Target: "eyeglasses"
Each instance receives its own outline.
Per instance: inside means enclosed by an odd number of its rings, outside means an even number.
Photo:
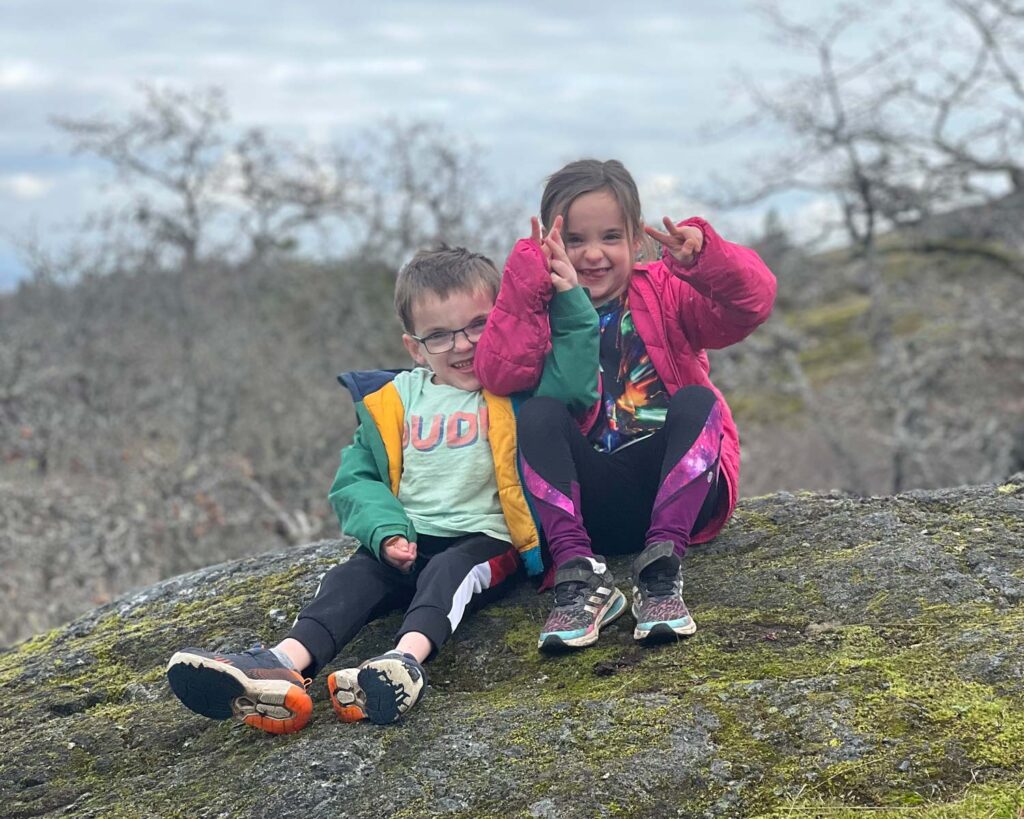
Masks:
[[[471,344],[475,344],[480,340],[486,326],[486,317],[475,320],[465,327],[455,330],[434,332],[424,337],[420,337],[410,334],[411,338],[424,345],[428,353],[435,354],[444,353],[454,349],[457,334],[462,333]]]

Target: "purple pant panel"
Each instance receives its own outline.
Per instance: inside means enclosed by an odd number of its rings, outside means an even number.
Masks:
[[[546,537],[554,566],[559,567],[572,558],[582,556],[589,557],[593,555],[589,536],[584,526],[581,512],[580,489],[578,482],[571,481],[571,497],[567,496],[542,478],[521,456],[520,463],[526,487],[534,501],[534,507]]]
[[[718,476],[722,434],[722,418],[721,405],[716,403],[693,444],[669,471],[660,484],[653,506],[651,522],[646,538],[647,544],[670,539],[675,545],[675,552],[680,558],[684,555],[689,542],[691,531],[706,497]]]

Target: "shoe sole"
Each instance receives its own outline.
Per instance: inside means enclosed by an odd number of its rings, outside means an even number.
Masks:
[[[365,708],[365,693],[359,685],[357,674],[349,674],[339,671],[328,676],[328,685],[332,707],[340,720],[345,723],[352,723],[367,719]]]
[[[381,725],[390,724],[396,721],[415,705],[419,698],[423,683],[422,678],[418,683],[413,680],[405,663],[398,659],[383,659],[369,661],[360,668],[357,678],[358,686],[362,691],[365,699],[363,709],[367,718],[375,724]]]
[[[186,707],[200,715],[219,720],[235,717],[253,727],[272,734],[286,734],[301,730],[308,722],[312,713],[312,700],[303,688],[285,680],[252,680],[236,667],[208,658],[178,651],[170,660],[167,669],[168,681],[173,692]]]
[[[558,650],[566,648],[578,648],[590,646],[598,640],[601,629],[613,622],[625,612],[626,602],[624,594],[616,588],[615,593],[604,606],[591,631],[578,637],[572,638],[562,638],[558,632],[543,633],[538,642],[538,649],[543,650]]]
[[[634,631],[634,641],[647,641],[670,640],[692,635],[698,630],[695,622],[691,616],[684,620],[664,621],[649,623],[638,623]],[[635,607],[632,614],[636,619],[637,613]]]

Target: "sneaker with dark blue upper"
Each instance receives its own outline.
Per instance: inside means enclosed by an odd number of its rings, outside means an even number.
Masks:
[[[306,690],[309,683],[300,673],[282,663],[270,650],[257,647],[241,653],[219,654],[195,648],[186,648],[174,654],[167,665],[168,681],[173,692],[186,707],[201,715],[221,720],[234,716],[249,725],[272,734],[284,734],[298,731],[307,724],[312,713],[312,701]]]
[[[683,583],[680,558],[675,554],[674,544],[668,540],[649,544],[633,563],[634,586],[632,612],[636,620],[634,639],[641,641],[692,635],[696,630],[696,625],[686,606],[682,596]]]
[[[353,722],[366,718],[378,725],[393,723],[415,706],[425,693],[426,675],[420,663],[411,655],[396,651],[392,651],[366,661],[357,668],[343,669],[332,673],[328,678],[328,685],[334,709],[343,722]]]
[[[626,599],[614,584],[614,578],[601,557],[580,557],[571,559],[556,571],[554,589],[554,606],[541,632],[538,643],[539,649],[553,649],[585,647],[595,643],[602,627],[612,622],[626,610]]]

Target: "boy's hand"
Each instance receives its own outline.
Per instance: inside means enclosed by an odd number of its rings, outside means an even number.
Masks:
[[[644,227],[645,232],[664,246],[673,257],[685,267],[692,267],[695,263],[698,255],[702,249],[704,237],[700,228],[690,225],[676,226],[669,217],[664,217],[663,222],[669,233],[664,233],[646,225]]]
[[[417,555],[417,544],[401,536],[392,536],[384,540],[381,545],[381,556],[385,562],[406,574],[411,571],[415,563]]]

